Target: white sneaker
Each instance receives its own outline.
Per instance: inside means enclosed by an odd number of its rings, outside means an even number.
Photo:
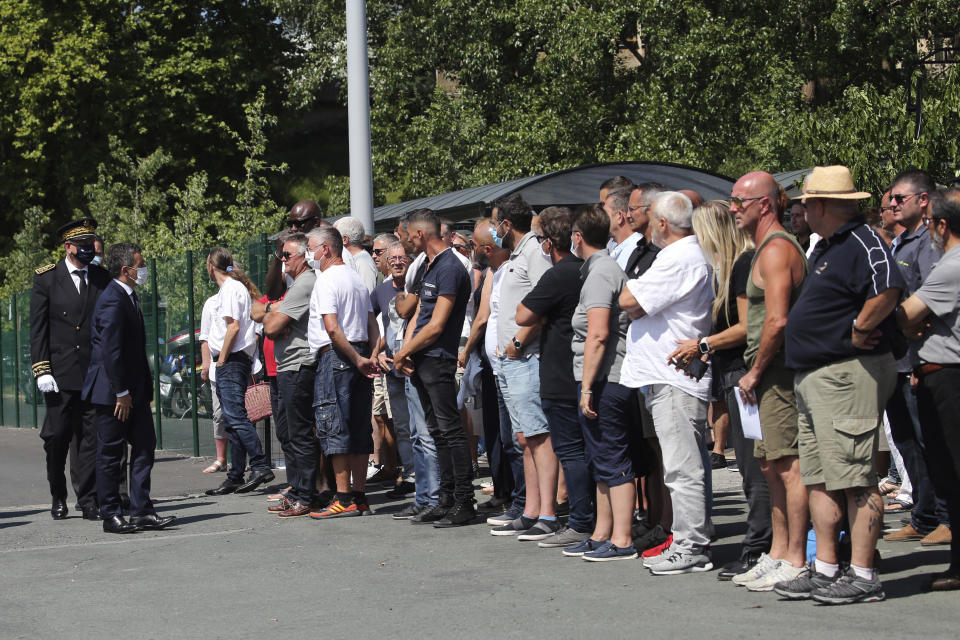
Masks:
[[[366,474],[366,479],[368,480],[374,476],[374,475],[380,471],[381,465],[374,464],[373,462],[368,462],[368,466]]]
[[[753,582],[775,568],[780,561],[772,559],[767,553],[762,553],[757,563],[749,570],[743,573],[733,576],[732,582],[740,586],[742,586],[749,582]]]
[[[664,548],[660,555],[643,558],[643,565],[646,569],[665,560],[675,551],[674,545],[672,542],[668,547]]]
[[[714,568],[709,556],[703,553],[692,553],[688,551],[677,550],[665,558],[660,556],[660,562],[649,567],[650,572],[654,575],[675,575],[687,573],[711,571]]]
[[[772,591],[775,585],[781,582],[788,582],[794,580],[806,570],[806,567],[795,568],[790,562],[781,559],[777,568],[772,571],[768,572],[756,580],[745,584],[746,590],[758,592]]]

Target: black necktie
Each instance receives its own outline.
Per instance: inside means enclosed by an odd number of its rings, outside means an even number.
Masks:
[[[142,312],[138,297],[135,292],[131,293],[131,298],[136,309],[141,317],[142,319]]]
[[[78,291],[81,298],[85,298],[87,293],[87,286],[85,277],[86,275],[86,271],[79,269],[77,269],[72,272],[79,278],[79,286]]]

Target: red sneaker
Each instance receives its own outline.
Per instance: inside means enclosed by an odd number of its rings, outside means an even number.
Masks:
[[[673,542],[673,535],[672,533],[668,535],[666,542],[650,548],[642,552],[641,556],[644,558],[656,557],[662,554]]]
[[[341,517],[361,516],[362,513],[356,504],[352,503],[347,506],[343,506],[338,500],[334,500],[329,506],[319,511],[310,511],[309,516],[314,519],[327,519]]]

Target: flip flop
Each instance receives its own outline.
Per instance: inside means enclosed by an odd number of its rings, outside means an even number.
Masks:
[[[914,504],[896,499],[892,499],[884,506],[884,512],[888,514],[898,513],[912,510]]]
[[[216,460],[202,471],[204,473],[214,473],[226,470],[226,464],[220,460]]]

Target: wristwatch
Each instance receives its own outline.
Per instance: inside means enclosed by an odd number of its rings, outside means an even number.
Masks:
[[[704,355],[708,355],[710,352],[710,348],[706,337],[701,337],[698,343],[698,349],[700,354]]]
[[[512,343],[515,349],[520,353],[522,353],[524,347],[522,343],[515,337],[512,338]]]
[[[265,306],[265,310],[264,312],[265,314],[270,312],[270,307],[271,309],[272,302],[268,302]]]

